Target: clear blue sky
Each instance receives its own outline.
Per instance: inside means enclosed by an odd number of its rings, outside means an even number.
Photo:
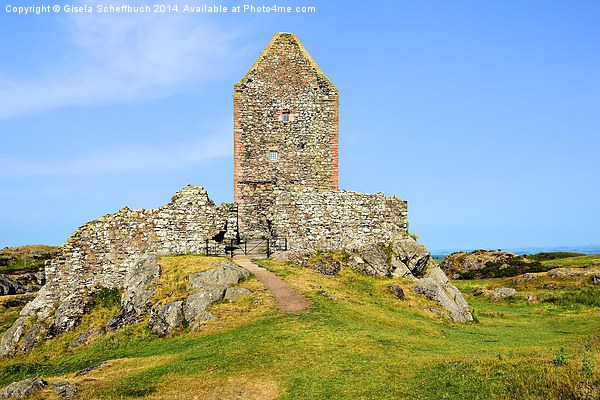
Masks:
[[[156,208],[167,202],[175,192],[188,183],[205,186],[216,203],[232,201],[232,91],[276,31],[295,32],[322,69],[340,90],[340,188],[370,193],[380,191],[408,200],[410,227],[431,250],[446,248],[495,248],[600,244],[600,1],[377,1],[289,0],[278,5],[317,7],[315,13],[273,14],[88,14],[46,13],[38,15],[8,14],[4,0],[0,9],[0,233],[0,247],[35,243],[62,244],[79,225],[127,205],[133,208]],[[239,4],[272,5],[273,1],[216,1],[186,3],[231,6]],[[16,5],[48,4],[13,0]],[[89,5],[121,3],[88,1]]]

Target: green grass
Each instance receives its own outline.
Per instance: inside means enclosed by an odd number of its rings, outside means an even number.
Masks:
[[[575,267],[584,267],[595,266],[600,268],[600,254],[593,255],[582,255],[571,257],[561,258],[541,261],[543,265],[550,268],[562,267],[566,267],[570,268]]]
[[[580,256],[584,255],[583,253],[567,252],[542,252],[536,254],[528,255],[524,255],[529,259],[535,261],[545,261],[561,259]]]
[[[5,274],[12,274],[26,272],[36,272],[39,268],[44,266],[46,260],[37,260],[32,262],[30,260],[26,263],[21,261],[16,263],[0,267],[0,273]]]
[[[345,269],[336,277],[324,276],[312,270],[274,261],[262,261],[262,265],[275,272],[308,297],[312,304],[308,315],[291,315],[278,312],[266,296],[255,317],[233,316],[229,322],[222,318],[195,333],[185,329],[163,339],[153,335],[141,324],[100,336],[96,341],[75,351],[66,347],[84,327],[47,342],[30,355],[0,361],[0,381],[2,385],[30,376],[42,376],[52,380],[67,379],[82,387],[81,399],[156,398],[233,398],[241,391],[254,398],[301,399],[557,399],[582,398],[586,391],[594,394],[600,390],[600,306],[583,303],[575,313],[571,308],[572,302],[537,302],[529,305],[519,296],[514,300],[492,303],[481,297],[472,297],[472,290],[479,285],[500,285],[512,282],[511,278],[457,282],[478,315],[479,323],[453,324],[426,310],[435,304],[412,294],[409,282],[396,280],[407,295],[407,301],[399,301],[389,292],[390,278],[375,279]],[[74,378],[72,373],[105,360],[112,360],[112,367],[92,372],[83,378]],[[107,319],[101,308],[114,307],[112,293],[105,293],[91,311]],[[553,362],[563,347],[565,363],[557,365]],[[567,298],[569,290],[552,292]]]

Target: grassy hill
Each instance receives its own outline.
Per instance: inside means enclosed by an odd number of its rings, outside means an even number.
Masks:
[[[7,273],[22,272],[28,270],[35,270],[44,265],[45,261],[52,258],[58,254],[59,248],[55,246],[39,245],[29,245],[23,246],[0,249],[0,273]]]
[[[290,315],[279,312],[270,296],[253,277],[243,283],[255,292],[254,298],[241,303],[216,305],[210,310],[221,318],[210,321],[196,333],[183,328],[164,338],[149,333],[144,323],[99,336],[91,343],[76,349],[67,348],[75,338],[92,326],[100,325],[119,310],[117,293],[105,293],[97,298],[78,329],[46,342],[29,355],[0,360],[0,386],[27,377],[41,376],[50,381],[67,380],[79,388],[78,399],[146,398],[151,399],[391,399],[591,399],[600,394],[600,303],[600,287],[577,277],[540,277],[538,281],[520,281],[517,277],[454,282],[465,295],[478,318],[478,323],[454,324],[427,310],[437,305],[411,293],[410,282],[368,277],[346,269],[337,277],[324,276],[312,270],[274,261],[263,261],[262,265],[273,271],[306,296],[312,303],[309,315]],[[202,269],[210,259],[205,257],[185,256],[161,258],[161,267],[169,269],[163,292],[166,297],[177,293],[179,276],[172,271]],[[508,286],[517,288],[517,296],[495,303],[472,293],[479,286],[493,287]],[[13,307],[0,314],[0,327],[5,328],[18,316]],[[388,289],[392,282],[401,284],[408,300],[398,300]],[[84,375],[75,376],[76,372],[102,362],[106,365]],[[542,289],[552,278],[561,284],[557,290]],[[45,392],[40,398],[60,398],[53,393]],[[536,298],[527,302],[528,295]]]

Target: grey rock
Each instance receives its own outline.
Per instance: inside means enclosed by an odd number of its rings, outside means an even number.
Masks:
[[[598,274],[593,275],[592,280],[593,283],[599,285],[600,285],[600,273],[596,273]]]
[[[55,382],[50,385],[55,393],[63,398],[68,399],[73,398],[77,392],[77,388],[66,381],[58,381],[60,382]]]
[[[192,330],[196,331],[200,329],[205,323],[206,322],[217,318],[217,317],[207,310],[206,310],[196,317],[195,322],[192,323],[191,328]]]
[[[0,394],[0,398],[5,399],[12,398],[19,399],[23,399],[39,392],[48,386],[47,382],[45,380],[38,378],[29,378],[17,382],[13,382],[3,390]]]
[[[21,349],[23,352],[27,352],[31,351],[41,338],[42,334],[44,330],[39,324],[34,324],[24,336],[23,341],[21,345]]]
[[[388,262],[388,257],[383,247],[379,243],[365,246],[353,251],[349,263],[349,267],[359,272],[372,276],[378,277],[391,275],[392,267]]]
[[[335,254],[331,253],[325,253],[310,259],[307,264],[308,267],[324,275],[331,276],[335,276],[343,269],[344,265],[340,259]]]
[[[182,324],[183,320],[183,301],[175,301],[164,305],[156,305],[152,308],[149,326],[150,331],[159,335],[160,336],[164,336],[170,333],[174,329]]]
[[[420,244],[410,236],[406,236],[395,240],[391,243],[393,256],[392,265],[397,268],[403,265],[416,277],[420,277],[431,260],[431,256],[425,246]]]
[[[523,275],[523,279],[526,280],[534,280],[536,276],[531,273],[526,273]]]
[[[225,294],[223,299],[232,302],[238,302],[242,300],[247,299],[252,297],[252,293],[249,289],[236,287],[230,287],[226,289]]]
[[[306,266],[313,254],[314,253],[308,250],[298,249],[291,249],[286,251],[279,251],[274,254],[271,258],[278,261],[284,261],[291,262],[298,265]]]
[[[69,348],[75,348],[84,345],[88,343],[89,339],[96,337],[100,334],[100,331],[95,327],[94,327],[89,330],[83,333],[76,338],[69,346]]]
[[[19,283],[19,282],[3,274],[0,274],[0,296],[7,295],[21,294],[26,292],[23,288]]]
[[[446,291],[434,278],[426,277],[428,278],[422,278],[413,285],[413,290],[416,294],[420,294],[424,295],[431,300],[438,302],[447,312],[445,315],[453,321],[456,322],[466,322],[474,320],[469,310],[458,304],[463,302],[456,302],[456,292],[461,293],[453,290]]]
[[[106,363],[108,362],[104,361],[97,364],[86,368],[76,373],[75,374],[76,377],[85,375],[92,371],[99,369],[108,364]]]
[[[84,306],[87,300],[78,291],[69,295],[59,304],[54,313],[54,317],[49,325],[47,335],[49,337],[54,337],[73,328],[80,322],[84,312]]]
[[[566,274],[563,270],[556,268],[547,272],[547,274],[549,277],[553,277],[566,276]]]
[[[127,271],[125,282],[125,291],[121,300],[121,310],[106,323],[105,330],[110,331],[139,322],[141,318],[149,312],[152,306],[152,298],[156,292],[155,285],[160,276],[160,267],[157,262],[157,256],[152,254],[145,254],[137,257]]]
[[[206,316],[205,312],[208,306],[223,299],[225,289],[220,287],[206,287],[196,291],[187,297],[185,306],[184,315],[185,318],[190,324],[198,319],[200,320]]]
[[[542,286],[542,289],[551,290],[558,290],[567,288],[569,286],[566,284],[559,284],[551,282],[552,283],[547,283]]]
[[[45,273],[43,268],[42,268],[36,272],[28,272],[20,274],[16,279],[21,286],[23,287],[26,292],[34,292],[39,290],[45,283]]]
[[[0,356],[11,356],[15,354],[17,350],[16,345],[26,332],[25,331],[25,327],[27,323],[27,317],[19,317],[11,327],[5,332],[0,340]]]
[[[399,299],[401,300],[405,300],[406,298],[405,294],[402,288],[396,284],[392,284],[389,288],[392,293]]]
[[[429,261],[424,277],[431,278],[439,284],[444,287],[450,284],[450,283],[446,275],[440,267],[436,266],[433,261]]]
[[[247,278],[251,275],[247,270],[242,268],[231,262],[223,262],[220,266],[212,269],[191,274],[188,278],[189,282],[187,286],[188,290],[195,289],[218,286],[223,288],[229,285],[238,283],[242,280]]]
[[[491,295],[491,300],[497,300],[502,299],[513,296],[518,292],[513,288],[501,287],[501,288],[494,289]]]
[[[393,260],[392,264],[394,269],[392,273],[392,276],[406,279],[411,280],[413,281],[417,279],[408,268],[406,265],[400,262],[394,262]]]

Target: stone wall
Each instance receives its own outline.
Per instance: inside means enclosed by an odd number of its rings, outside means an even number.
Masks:
[[[218,207],[209,198],[205,189],[189,185],[178,192],[169,203],[159,209],[149,210],[132,210],[126,207],[114,214],[110,214],[85,224],[71,235],[67,242],[61,246],[60,255],[46,264],[46,283],[34,300],[26,305],[16,323],[5,333],[0,344],[0,355],[10,354],[19,349],[26,350],[44,335],[51,336],[68,330],[78,323],[83,307],[90,295],[102,288],[123,288],[126,275],[136,257],[143,253],[163,254],[204,253],[207,239],[214,243],[213,238],[224,239],[234,238],[237,233],[237,214],[235,205],[225,204]],[[26,337],[35,331],[33,337]]]
[[[368,244],[388,242],[393,239],[404,237],[408,234],[407,227],[407,202],[393,197],[385,197],[383,193],[367,194],[342,190],[323,192],[288,192],[280,193],[268,213],[267,219],[272,236],[279,238],[287,238],[289,249],[356,249]]]
[[[280,33],[275,35],[269,44],[243,79],[235,85],[234,96],[234,200],[239,206],[240,227],[241,235],[246,237],[268,235],[265,222],[266,211],[279,191],[318,190],[336,190],[338,186],[338,90],[321,71],[295,35],[286,33]],[[271,159],[270,152],[277,152],[276,159]]]

